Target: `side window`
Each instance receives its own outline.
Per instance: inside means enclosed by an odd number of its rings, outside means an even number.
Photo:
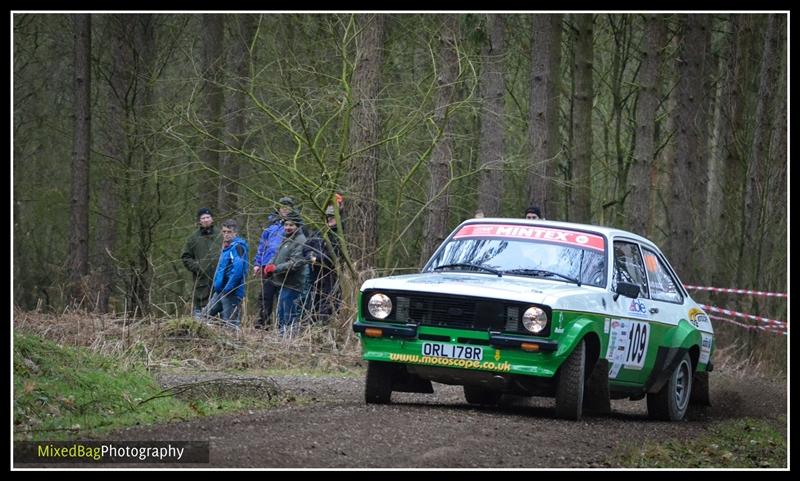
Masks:
[[[613,271],[612,290],[616,291],[617,282],[625,282],[635,284],[640,287],[640,297],[649,298],[647,278],[643,261],[637,244],[628,242],[618,241],[614,241],[614,262]]]
[[[605,255],[584,250],[583,259],[580,278],[583,283],[599,287],[605,287],[606,283],[606,276]]]
[[[643,248],[645,265],[647,272],[650,287],[651,299],[682,304],[683,297],[678,288],[676,282],[662,261],[653,251]]]

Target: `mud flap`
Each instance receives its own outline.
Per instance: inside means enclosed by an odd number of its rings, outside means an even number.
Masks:
[[[609,371],[608,359],[599,359],[592,370],[590,375],[587,381],[587,385],[584,392],[583,406],[585,410],[595,413],[611,413],[610,402],[610,397],[608,381]]]
[[[416,375],[407,372],[405,368],[401,369],[398,369],[393,385],[393,391],[398,392],[421,393],[429,394],[434,392],[431,381],[422,378]]]
[[[692,381],[692,391],[691,391],[689,403],[694,406],[711,406],[710,399],[709,372],[695,372]]]

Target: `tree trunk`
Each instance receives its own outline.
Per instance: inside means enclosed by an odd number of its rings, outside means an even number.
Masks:
[[[146,316],[151,310],[152,287],[154,275],[151,258],[154,242],[154,232],[161,218],[163,207],[160,202],[160,194],[157,175],[152,175],[154,159],[158,158],[153,136],[149,135],[149,124],[154,117],[153,113],[156,93],[154,88],[155,60],[157,52],[155,16],[150,14],[138,14],[130,17],[135,29],[135,35],[129,47],[133,51],[131,56],[136,58],[131,75],[137,92],[130,101],[128,108],[135,113],[133,125],[128,140],[130,144],[138,144],[136,149],[132,152],[132,172],[139,177],[137,183],[134,187],[137,200],[131,214],[135,219],[138,236],[134,238],[136,242],[132,250],[136,254],[131,263],[129,298],[128,306],[134,306],[134,311]]]
[[[229,149],[244,150],[247,131],[246,116],[247,94],[251,77],[250,73],[251,57],[250,46],[255,34],[258,17],[254,15],[244,14],[235,16],[231,22],[230,63],[234,73],[230,83],[236,90],[232,91],[228,99],[228,114],[226,118],[227,123],[225,135],[226,141],[230,147],[220,157],[220,186],[218,203],[220,219],[235,216],[238,208],[241,156],[230,151]]]
[[[686,283],[699,282],[697,261],[695,240],[703,239],[702,230],[695,229],[705,220],[701,214],[705,209],[707,177],[707,142],[708,122],[706,98],[711,95],[707,88],[707,77],[706,60],[710,37],[710,17],[706,15],[683,15],[681,19],[682,30],[679,42],[678,65],[677,105],[675,111],[676,140],[675,155],[672,162],[671,203],[668,207],[671,227],[669,233],[667,255],[674,261],[673,265],[682,281]]]
[[[743,91],[747,83],[748,72],[747,63],[751,48],[750,17],[733,13],[729,19],[730,27],[727,44],[727,59],[723,66],[722,87],[719,103],[719,129],[717,137],[718,172],[717,177],[722,198],[716,237],[720,240],[719,252],[732,253],[738,252],[742,237],[742,216],[743,180],[746,176],[744,159],[742,152],[746,130],[744,124],[745,100]],[[736,273],[739,269],[738,255],[726,255],[718,258],[712,285],[739,285],[736,280]]]
[[[531,145],[531,165],[527,197],[530,203],[540,207],[545,218],[559,218],[556,182],[556,173],[557,157],[560,150],[559,121],[559,112],[562,14],[535,14],[533,18],[531,51],[532,63],[528,139]]]
[[[426,221],[423,233],[423,243],[421,251],[421,262],[425,262],[448,234],[449,205],[448,184],[451,178],[451,167],[453,147],[452,126],[449,114],[455,91],[455,83],[458,72],[458,56],[457,45],[458,17],[454,15],[441,16],[440,45],[441,50],[438,69],[436,105],[434,115],[434,122],[440,133],[429,160],[430,184]]]
[[[609,125],[605,126],[606,162],[610,163],[613,158],[616,170],[613,182],[607,182],[609,188],[605,196],[612,201],[604,204],[598,220],[603,224],[614,225],[622,225],[624,221],[624,210],[629,189],[628,176],[631,163],[623,145],[623,119],[629,95],[624,93],[625,85],[625,72],[631,62],[633,16],[622,16],[606,15],[613,39],[613,48],[610,91],[612,100],[612,111]],[[613,151],[609,146],[613,141]]]
[[[204,96],[201,97],[200,116],[204,132],[202,146],[199,156],[201,162],[205,170],[198,176],[199,183],[198,187],[201,206],[221,210],[218,203],[219,197],[220,176],[219,175],[220,163],[218,151],[221,147],[215,139],[219,139],[221,132],[221,119],[223,104],[223,91],[221,85],[224,63],[223,49],[224,39],[224,16],[219,14],[203,14],[202,19],[202,63]]]
[[[81,303],[86,293],[84,289],[84,280],[88,274],[89,198],[89,170],[91,139],[91,14],[77,14],[73,16],[74,34],[74,137],[72,167],[72,186],[70,202],[70,240],[69,244],[70,260],[69,274],[71,303]]]
[[[376,102],[382,86],[381,74],[383,63],[383,50],[385,23],[385,15],[357,15],[357,28],[362,29],[356,40],[356,62],[352,83],[352,99],[354,106],[351,112],[349,139],[351,152],[359,152],[352,157],[349,172],[349,194],[347,200],[345,228],[348,240],[352,245],[351,255],[357,269],[364,270],[374,266],[378,239],[378,216],[377,183],[379,168],[379,147],[369,147],[379,140],[381,132],[380,123]]]
[[[787,87],[785,81],[780,79],[787,79],[785,50],[781,49],[780,53],[782,68],[778,80],[777,96],[773,116],[776,120],[772,130],[772,139],[770,143],[770,151],[768,180],[766,204],[767,230],[762,251],[764,252],[762,274],[757,285],[767,290],[785,292],[787,288],[787,258],[788,254],[787,229],[788,201],[787,168],[788,153],[786,136],[788,129],[787,115],[788,107],[786,94]],[[768,317],[778,319],[786,319],[786,300],[772,298],[765,301],[764,310]],[[780,35],[779,45],[785,45],[785,25],[781,19],[779,27]]]
[[[136,63],[129,42],[133,32],[132,28],[133,24],[126,15],[111,15],[106,18],[106,23],[112,57],[110,70],[108,76],[108,92],[106,120],[99,131],[103,139],[101,148],[104,148],[103,175],[100,183],[97,220],[96,225],[96,248],[94,256],[94,286],[98,296],[95,308],[99,313],[109,312],[111,292],[114,281],[115,262],[112,256],[116,255],[117,245],[117,234],[120,218],[118,179],[125,179],[124,170],[130,157],[129,144],[129,113],[128,98],[134,82],[131,68]]]
[[[644,47],[642,53],[642,65],[640,71],[640,88],[636,111],[636,141],[634,149],[632,171],[630,179],[630,199],[627,203],[628,207],[628,226],[631,231],[644,236],[649,236],[651,203],[653,202],[650,182],[655,154],[655,134],[656,114],[660,100],[659,86],[661,57],[660,53],[665,46],[666,38],[666,23],[660,15],[649,14],[645,16],[644,37]]]
[[[592,72],[593,60],[593,15],[589,14],[576,15],[575,49],[574,144],[574,153],[572,167],[572,221],[587,223],[591,222],[591,193],[592,189],[591,168],[592,138],[592,127],[591,122],[593,98]]]
[[[479,160],[482,171],[480,176],[478,206],[486,216],[493,217],[500,215],[503,189],[504,145],[504,103],[505,87],[503,62],[505,55],[505,23],[503,15],[487,15],[486,26],[489,36],[482,46],[481,55],[484,62],[482,67],[480,85],[483,104],[480,119],[480,135]]]
[[[767,219],[766,212],[767,180],[765,175],[770,149],[770,135],[773,123],[773,106],[780,67],[779,41],[780,37],[779,26],[781,22],[779,14],[769,15],[766,34],[764,40],[763,54],[759,71],[759,89],[756,108],[754,137],[747,168],[747,186],[745,194],[745,202],[746,224],[745,251],[750,253],[752,261],[750,272],[751,277],[747,285],[755,288],[760,280],[762,251]]]

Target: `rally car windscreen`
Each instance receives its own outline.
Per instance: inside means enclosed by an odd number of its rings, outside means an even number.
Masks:
[[[463,227],[436,255],[427,267],[426,272],[452,270],[482,272],[491,275],[491,270],[507,275],[519,275],[566,282],[570,279],[578,280],[582,284],[606,287],[605,239],[597,235],[559,229],[495,224],[471,224]]]

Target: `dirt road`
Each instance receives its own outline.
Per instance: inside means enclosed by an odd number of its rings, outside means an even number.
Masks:
[[[546,398],[512,399],[509,405],[494,409],[476,408],[465,403],[461,388],[437,384],[432,395],[394,393],[391,405],[366,405],[363,400],[363,380],[350,378],[292,376],[273,378],[285,391],[308,402],[291,404],[272,410],[203,418],[186,422],[126,429],[104,438],[123,440],[208,440],[210,444],[210,463],[201,467],[316,468],[417,467],[478,468],[607,467],[606,460],[611,453],[625,447],[652,441],[683,440],[702,435],[714,421],[740,417],[773,418],[786,413],[786,384],[764,380],[746,380],[739,375],[714,373],[712,380],[712,407],[691,414],[687,421],[678,423],[654,422],[646,419],[646,401],[612,401],[612,415],[585,417],[580,423],[555,419],[554,401]],[[161,379],[165,385],[194,380],[197,376],[167,376]]]

